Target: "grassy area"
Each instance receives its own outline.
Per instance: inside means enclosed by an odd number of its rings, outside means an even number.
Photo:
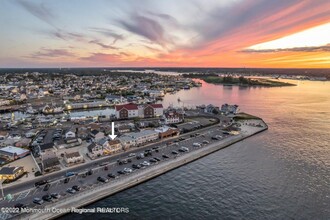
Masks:
[[[185,74],[184,77],[194,78],[198,78],[203,80],[208,83],[217,84],[233,85],[248,86],[257,86],[272,87],[291,86],[295,86],[295,84],[294,84],[266,79],[256,78],[247,78],[240,76],[242,77],[223,76],[209,75],[197,74],[191,75]]]
[[[246,86],[260,86],[271,87],[290,86],[295,86],[295,84],[288,83],[277,81],[270,80],[266,79],[259,79],[253,78],[255,79],[249,78],[240,78],[242,77],[237,78],[231,77],[231,78],[212,76],[207,76],[209,77],[201,78],[201,79],[208,83],[219,84],[237,85]]]
[[[241,113],[237,114],[235,117],[234,115],[234,120],[238,121],[239,120],[248,120],[255,119],[259,119],[261,118],[248,114],[244,113]]]

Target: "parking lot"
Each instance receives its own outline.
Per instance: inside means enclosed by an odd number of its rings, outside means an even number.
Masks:
[[[66,190],[76,185],[81,187],[80,192],[91,188],[96,187],[100,184],[109,184],[114,181],[119,180],[133,173],[140,172],[165,161],[173,159],[189,152],[185,150],[182,150],[182,146],[189,150],[190,152],[205,146],[216,141],[219,141],[229,136],[224,134],[218,125],[202,132],[195,132],[192,134],[188,134],[166,142],[151,144],[148,148],[138,149],[122,155],[119,157],[110,158],[92,166],[92,174],[87,176],[85,172],[89,171],[91,166],[87,167],[83,170],[79,170],[76,174],[68,178],[69,180],[66,184],[64,180],[68,177],[63,176],[54,180],[49,180],[50,188],[45,192],[45,184],[37,188],[32,186],[25,190],[17,193],[13,195],[13,199],[9,201],[2,201],[0,204],[1,207],[13,207],[19,203],[23,204],[29,207],[41,207],[43,206],[32,203],[34,198],[41,198],[46,195],[57,193],[62,197],[57,200],[68,197],[79,192],[72,192],[70,193]],[[107,183],[104,183],[97,180],[98,177],[103,177],[109,180]],[[141,154],[147,155],[143,158],[139,159],[136,157]],[[114,174],[115,178],[108,177],[109,173]],[[50,202],[58,201],[54,199]],[[43,205],[49,203],[45,201]],[[119,164],[118,160],[123,162]],[[216,139],[214,137],[218,135]],[[119,174],[120,172],[124,174]]]

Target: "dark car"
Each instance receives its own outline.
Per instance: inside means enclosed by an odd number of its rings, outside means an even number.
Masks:
[[[172,154],[176,154],[175,155],[179,153],[176,151],[172,151]]]
[[[125,174],[125,172],[120,170],[116,172],[119,174]]]
[[[155,157],[153,158],[157,161],[161,161],[161,159],[157,157]]]
[[[181,148],[177,150],[180,152],[185,152],[185,150]]]
[[[52,201],[52,197],[49,195],[45,195],[41,198],[45,201],[50,202]]]
[[[14,205],[14,208],[18,208],[20,211],[22,208],[26,208],[27,206],[21,203],[18,203]]]
[[[48,183],[47,183],[44,188],[43,191],[48,191],[51,185]]]
[[[87,173],[87,175],[92,175],[93,173],[94,172],[90,169]]]
[[[77,185],[73,185],[75,186],[72,186],[72,190],[73,189],[76,191],[80,191],[81,189],[81,187]]]
[[[178,141],[182,141],[186,139],[182,137],[178,139],[180,140]]]
[[[156,160],[152,158],[152,159],[149,160],[150,162],[155,163],[158,161]]]
[[[109,178],[116,178],[116,176],[114,174],[110,173],[107,175]]]
[[[168,158],[170,157],[168,156],[164,154],[163,153],[162,157],[167,159]]]
[[[140,169],[142,167],[140,165],[134,164],[133,163],[132,168],[136,169]]]
[[[54,199],[59,199],[61,196],[57,193],[52,193],[50,196]]]
[[[68,183],[70,180],[70,178],[65,178],[64,181],[64,183]]]
[[[104,182],[103,183],[109,182],[107,181],[109,180],[103,177],[99,177],[96,179],[100,182]]]
[[[47,184],[49,182],[46,180],[42,180],[35,183],[36,188],[37,187],[39,187],[39,186]]]

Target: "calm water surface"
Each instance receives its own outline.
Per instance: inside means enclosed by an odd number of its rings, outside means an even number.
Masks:
[[[294,87],[272,88],[246,88],[221,86],[204,83],[202,87],[189,90],[181,91],[173,95],[167,95],[164,100],[164,105],[182,105],[187,106],[212,103],[219,106],[224,103],[239,104],[242,111],[260,116],[269,124],[269,130],[222,150],[135,187],[122,192],[93,204],[88,207],[129,207],[129,214],[88,214],[82,215],[74,214],[61,217],[68,220],[81,219],[208,219],[330,219],[330,82],[319,82],[297,81],[298,86]],[[178,103],[178,96],[182,102]]]

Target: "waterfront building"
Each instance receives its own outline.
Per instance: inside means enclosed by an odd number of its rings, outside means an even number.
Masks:
[[[24,168],[21,166],[17,167],[13,166],[14,167],[2,167],[0,171],[0,179],[3,180],[15,180],[24,174]]]
[[[96,143],[91,143],[91,144],[87,146],[88,151],[87,155],[91,158],[93,159],[102,155],[103,155],[103,150],[102,146],[101,146]]]
[[[153,130],[143,130],[139,132],[135,132],[127,133],[123,136],[121,137],[128,137],[132,138],[132,139],[135,143],[135,145],[141,145],[146,143],[149,142],[156,140],[160,137],[159,136],[157,132]]]
[[[164,126],[162,127],[156,128],[155,131],[159,134],[159,138],[161,139],[175,136],[178,136],[180,133],[179,129],[166,126]]]
[[[0,151],[0,157],[5,158],[10,161],[12,161],[26,156],[30,154],[30,152],[29,150],[18,147],[10,146],[6,146],[8,147],[1,148]]]
[[[122,150],[122,146],[121,145],[120,140],[117,139],[115,140],[108,141],[107,147],[103,148],[103,151],[105,155],[108,155],[116,153]]]
[[[173,124],[180,123],[184,121],[184,113],[185,112],[174,109],[170,109],[166,111],[165,112],[165,113],[163,117],[163,118],[165,122],[165,124]]]
[[[44,172],[51,172],[55,171],[60,170],[60,163],[59,159],[56,155],[54,151],[50,150],[46,150],[41,156],[42,164],[42,168]]]
[[[122,119],[135,118],[139,116],[138,111],[138,105],[131,103],[123,105],[116,105],[115,108],[116,113],[115,114],[117,119]]]
[[[131,103],[130,104],[122,105],[117,105],[116,108],[116,118],[119,119],[137,118],[137,117],[141,118],[145,118],[160,117],[163,115],[163,105],[161,104],[153,104],[139,105]]]
[[[95,129],[90,132],[90,136],[95,140],[93,141],[97,141],[96,142],[105,137],[104,133],[98,130]]]
[[[78,151],[73,151],[75,152],[68,152],[70,153],[65,152],[64,157],[64,161],[68,164],[75,164],[84,162],[84,158],[83,157]]]
[[[221,112],[227,114],[237,114],[239,111],[239,106],[237,105],[230,105],[226,103],[227,104],[223,104],[221,107]]]
[[[127,149],[131,147],[136,146],[136,142],[134,138],[130,136],[124,135],[118,138],[120,141],[124,149]]]

